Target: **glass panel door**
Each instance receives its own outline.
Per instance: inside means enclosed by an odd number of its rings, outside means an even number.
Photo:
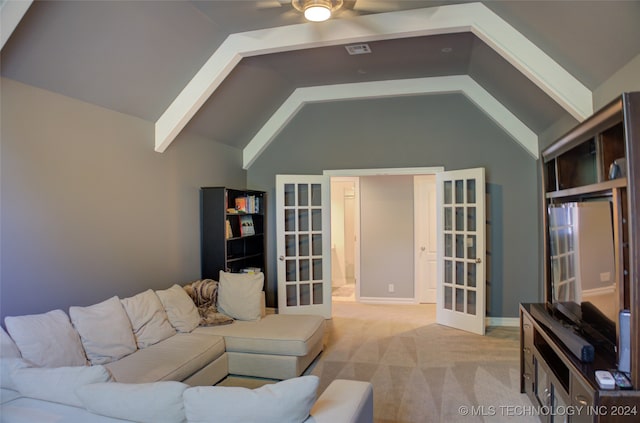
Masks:
[[[438,323],[484,335],[485,321],[485,217],[484,168],[437,173],[438,230],[439,244],[438,252],[437,319]]]
[[[278,263],[278,299],[279,313],[289,313],[320,314],[327,318],[331,317],[331,295],[329,236],[329,209],[330,203],[328,178],[321,176],[295,175],[276,175],[276,216]]]

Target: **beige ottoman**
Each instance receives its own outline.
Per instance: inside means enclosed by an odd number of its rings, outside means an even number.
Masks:
[[[292,315],[272,314],[264,317],[258,321],[236,321],[230,325],[195,328],[194,333],[203,332],[224,336],[228,358],[230,374],[277,379],[282,380],[300,376],[322,350],[325,323],[323,317],[312,315]]]

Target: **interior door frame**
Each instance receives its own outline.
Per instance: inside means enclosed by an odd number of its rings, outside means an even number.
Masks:
[[[354,243],[354,268],[355,290],[355,301],[360,302],[360,220],[360,193],[359,178],[356,176],[329,176],[329,183],[332,190],[333,188],[333,182],[354,182],[354,192],[356,200],[354,206],[354,235],[356,239]],[[333,226],[333,216],[331,216],[331,223]],[[333,259],[330,264],[333,266]]]
[[[405,168],[353,169],[326,170],[322,174],[330,178],[335,177],[350,177],[373,176],[396,176],[419,175],[434,175],[445,170],[444,166],[435,166],[433,167]],[[357,229],[358,237],[358,241],[356,244],[355,260],[356,290],[356,299],[360,301],[360,238],[360,228]],[[414,274],[414,302],[419,302],[419,298],[418,293],[420,288],[417,279]],[[387,303],[397,303],[392,299],[384,302]],[[357,223],[359,226],[359,218]]]

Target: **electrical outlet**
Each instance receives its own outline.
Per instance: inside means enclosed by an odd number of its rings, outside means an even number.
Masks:
[[[395,290],[394,284],[389,284],[388,287],[388,291],[389,293],[393,293]]]

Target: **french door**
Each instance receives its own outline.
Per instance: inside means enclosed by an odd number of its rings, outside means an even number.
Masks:
[[[278,311],[283,314],[317,314],[331,319],[331,274],[330,251],[330,186],[328,177],[312,175],[276,175],[276,218],[278,294]]]
[[[436,319],[438,323],[483,335],[485,331],[486,292],[485,287],[485,187],[484,168],[478,168],[437,173],[437,189],[438,275],[436,309]]]

